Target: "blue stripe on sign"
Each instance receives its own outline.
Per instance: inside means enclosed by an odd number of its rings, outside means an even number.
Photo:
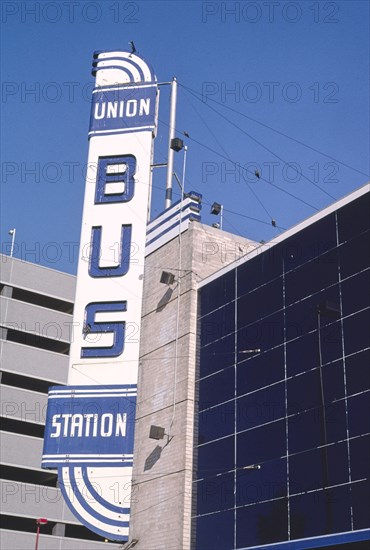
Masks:
[[[180,224],[180,221],[177,222],[162,232],[152,239],[146,242],[146,246],[153,243],[161,237]],[[190,218],[193,220],[200,221],[200,216],[193,213],[191,213],[185,217],[181,220],[181,224],[182,223]]]
[[[83,479],[87,488],[95,499],[102,505],[111,511],[124,514],[130,514],[130,508],[125,508],[113,505],[104,499],[95,489],[88,477],[87,470],[87,466],[82,467],[82,473]],[[118,491],[120,491],[120,486],[118,481]]]
[[[124,67],[117,65],[106,65],[108,66],[100,67],[93,67],[92,71],[92,75],[95,76],[99,71],[106,70],[116,69],[126,73],[128,75],[131,82],[137,82],[134,77],[133,73],[131,72],[129,68]],[[107,61],[105,60],[100,60],[103,61]]]
[[[104,136],[109,135],[115,135],[125,133],[131,133],[141,131],[146,131],[154,129],[154,125],[149,125],[151,126],[143,127],[132,128],[122,129],[118,129],[115,131],[107,131],[109,132],[101,131],[92,131],[88,133],[88,138],[95,136],[104,135]]]
[[[90,515],[99,521],[106,523],[112,526],[116,526],[129,527],[129,521],[113,520],[102,515],[94,510],[87,502],[82,496],[78,489],[78,485],[76,480],[74,470],[76,469],[73,467],[69,469],[70,473],[70,477],[71,485],[74,494],[78,501],[84,509]]]
[[[81,522],[81,524],[89,528],[96,533],[106,538],[112,539],[112,533],[98,528],[98,527],[85,519],[80,514],[73,506],[71,501],[69,495],[65,489],[63,480],[62,471],[62,467],[59,467],[58,472],[58,478],[63,497],[73,515]],[[120,535],[114,534],[115,540],[128,541],[128,535]],[[128,521],[126,522],[122,522],[122,527],[128,527]],[[127,523],[127,525],[123,524]]]
[[[131,64],[140,73],[141,81],[145,81],[144,73],[140,66],[135,62],[131,59],[129,59],[125,57],[108,57],[106,58],[99,58],[95,61],[96,65],[95,64],[96,68],[100,68],[98,64],[102,62],[119,61],[124,61],[128,63],[129,65]],[[117,67],[123,70],[127,69],[121,66]],[[101,67],[101,70],[102,69],[107,68],[109,67]],[[110,65],[109,68],[111,68]]]
[[[179,209],[177,209],[171,214],[158,223],[157,222],[154,226],[154,222],[151,223],[153,223],[153,227],[149,226],[151,227],[147,230],[147,236],[151,234],[152,232],[165,223],[166,223],[171,219],[180,213],[180,211],[184,212],[186,210],[191,208],[191,206],[196,205],[197,208],[201,209],[201,205],[195,202],[188,202],[183,208]],[[194,213],[193,209],[192,212]]]

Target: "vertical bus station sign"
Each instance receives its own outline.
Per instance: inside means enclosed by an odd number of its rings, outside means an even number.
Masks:
[[[93,72],[96,80],[93,92],[89,136],[89,151],[73,322],[74,332],[70,353],[68,385],[50,387],[42,462],[43,468],[57,468],[59,483],[64,499],[72,512],[86,527],[109,540],[128,541],[129,528],[135,415],[137,386],[146,228],[150,197],[153,141],[156,127],[158,88],[153,69],[137,54],[120,51],[94,53]]]

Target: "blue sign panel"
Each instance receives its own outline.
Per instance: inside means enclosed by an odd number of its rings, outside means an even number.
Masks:
[[[54,468],[61,465],[84,464],[91,466],[132,466],[134,438],[134,428],[136,401],[136,385],[126,385],[124,386],[57,386],[50,388],[49,393],[42,463],[43,468]]]
[[[154,129],[155,125],[156,95],[156,85],[145,85],[138,87],[132,86],[128,87],[110,88],[103,88],[94,90],[93,94],[90,121],[90,127],[89,136],[96,135],[107,135],[132,131]]]

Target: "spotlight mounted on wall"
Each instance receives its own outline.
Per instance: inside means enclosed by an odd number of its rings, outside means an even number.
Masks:
[[[150,426],[149,437],[150,439],[159,440],[160,440],[164,439],[165,433],[165,428],[158,426],[152,425]]]
[[[160,283],[170,286],[175,282],[175,276],[173,273],[165,271],[162,271],[160,279]]]

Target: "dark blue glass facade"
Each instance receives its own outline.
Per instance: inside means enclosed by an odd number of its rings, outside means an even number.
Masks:
[[[194,493],[196,497],[194,528],[196,550],[229,550],[263,546],[275,548],[310,548],[330,545],[335,548],[361,548],[370,538],[369,480],[370,404],[370,269],[369,192],[325,216],[204,286],[199,292],[200,361],[197,387],[199,424],[195,450]],[[258,465],[259,469],[243,468]]]

